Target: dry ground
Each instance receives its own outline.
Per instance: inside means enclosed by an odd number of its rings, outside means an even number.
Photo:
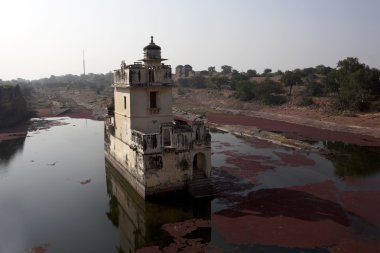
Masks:
[[[233,91],[229,90],[224,90],[186,89],[185,94],[178,95],[178,89],[174,89],[173,93],[174,99],[174,104],[178,111],[195,113],[216,112],[229,113],[256,117],[281,121],[335,131],[340,131],[368,135],[373,137],[380,138],[380,113],[352,114],[346,115],[339,115],[329,110],[329,103],[327,98],[320,98],[314,99],[315,105],[308,107],[296,106],[297,97],[292,99],[294,100],[280,106],[266,106],[256,102],[242,102],[233,97]]]

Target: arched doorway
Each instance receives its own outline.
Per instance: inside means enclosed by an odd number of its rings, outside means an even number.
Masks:
[[[203,152],[199,152],[195,154],[193,158],[193,163],[192,180],[195,181],[196,181],[207,178],[205,171],[206,169],[206,159],[205,154],[201,153]]]
[[[206,162],[205,155],[201,152],[197,152],[199,153],[196,153],[193,159],[193,169],[195,170],[199,169],[203,171],[204,171],[204,170],[206,166]]]

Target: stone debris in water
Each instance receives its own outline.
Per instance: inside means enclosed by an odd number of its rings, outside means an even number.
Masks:
[[[208,245],[208,241],[205,241],[201,238],[197,238],[191,239],[185,237],[199,228],[211,228],[211,221],[207,220],[199,219],[192,219],[181,222],[165,224],[162,227],[162,229],[168,232],[173,238],[174,242],[162,249],[157,246],[153,246],[141,248],[136,251],[136,253],[149,253],[172,252],[187,252],[196,253],[207,252]]]
[[[83,184],[87,184],[91,182],[91,179],[87,179],[85,180],[80,182],[80,184],[85,185]]]
[[[50,247],[50,243],[46,243],[41,245],[40,245],[32,247],[32,248],[26,250],[25,253],[43,253],[47,252],[48,248]]]

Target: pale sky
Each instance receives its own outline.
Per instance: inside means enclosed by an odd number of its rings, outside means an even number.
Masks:
[[[143,57],[143,47],[148,44],[152,34],[155,41],[162,49],[162,56],[169,59],[166,63],[172,65],[173,69],[180,64],[191,64],[194,70],[206,69],[210,66],[215,66],[219,71],[221,65],[227,64],[240,71],[255,69],[260,72],[265,68],[286,70],[298,68],[313,67],[320,64],[335,67],[338,61],[349,56],[358,57],[360,61],[372,67],[380,68],[380,0],[374,0],[191,0],[137,0],[133,1],[125,0],[0,0],[0,79],[6,80],[18,78],[36,79],[53,75],[82,74],[82,50],[85,49],[86,61],[86,72],[99,73],[106,73],[119,67],[122,60],[129,64]]]

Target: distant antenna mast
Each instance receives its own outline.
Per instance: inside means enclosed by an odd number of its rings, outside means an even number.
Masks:
[[[84,48],[83,50],[83,74],[86,75],[85,66],[85,59]]]

